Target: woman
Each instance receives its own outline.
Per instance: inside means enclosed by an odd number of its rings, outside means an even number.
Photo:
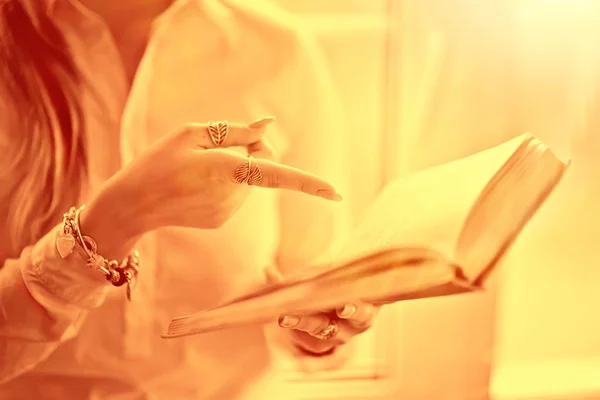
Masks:
[[[250,186],[287,189],[332,200],[342,199],[331,184],[310,174],[269,160],[274,154],[264,132],[274,119],[264,117],[250,124],[192,123],[209,119],[249,120],[268,108],[279,112],[278,126],[300,131],[291,138],[285,162],[327,176],[327,130],[314,92],[281,109],[253,99],[282,98],[271,94],[289,89],[281,77],[294,71],[297,64],[314,65],[304,37],[274,16],[264,15],[240,6],[211,1],[89,0],[4,0],[0,2],[0,58],[2,78],[0,145],[3,150],[1,200],[3,220],[0,253],[0,397],[4,399],[200,399],[237,399],[261,390],[269,364],[267,341],[261,328],[255,327],[168,341],[157,338],[168,318],[215,305],[265,282],[265,267],[274,264],[283,271],[304,265],[322,253],[335,231],[333,209],[304,195],[280,195]],[[325,355],[369,327],[375,308],[355,301],[337,312],[280,317],[279,338],[304,354]],[[236,54],[250,36],[238,30],[241,26],[288,52],[266,60],[258,55],[245,64]],[[190,41],[194,36],[210,46],[214,37],[198,35],[198,28],[222,32],[211,54],[201,54]],[[272,140],[282,151],[283,133]],[[140,262],[130,253],[135,245],[140,251]],[[131,285],[132,302],[125,299]],[[232,61],[239,69],[229,71]],[[307,126],[292,125],[304,120]]]

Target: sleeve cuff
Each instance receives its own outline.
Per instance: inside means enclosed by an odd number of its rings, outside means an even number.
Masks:
[[[75,251],[65,259],[61,258],[56,247],[56,239],[61,227],[56,227],[37,243],[32,250],[30,263],[24,263],[22,269],[23,279],[32,296],[41,304],[52,302],[61,301],[86,309],[96,308],[103,302],[110,286],[102,274],[91,270],[87,267],[85,259],[79,251]]]

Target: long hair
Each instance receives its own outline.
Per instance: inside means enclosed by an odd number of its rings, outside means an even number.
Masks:
[[[75,63],[69,51],[68,44],[56,23],[48,16],[46,2],[38,0],[0,0],[0,147],[3,153],[0,159],[0,210],[6,211],[6,224],[0,224],[0,228],[5,231],[9,244],[5,249],[12,254],[35,242],[60,220],[64,208],[78,201],[86,173],[86,159],[83,118],[79,97],[81,83]],[[3,136],[7,138],[5,151],[2,144]]]

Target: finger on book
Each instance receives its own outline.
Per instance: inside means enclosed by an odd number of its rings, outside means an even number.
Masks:
[[[367,302],[357,301],[346,303],[346,304],[336,310],[336,314],[340,319],[345,320],[352,326],[358,328],[365,328],[370,326],[379,308]]]
[[[292,329],[309,333],[315,333],[326,328],[331,320],[329,316],[325,314],[317,313],[318,314],[298,315],[284,315],[279,318],[278,322],[281,327]]]

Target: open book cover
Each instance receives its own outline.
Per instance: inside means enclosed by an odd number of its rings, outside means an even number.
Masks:
[[[282,281],[241,297],[219,307],[172,320],[163,338],[173,338],[245,325],[275,322],[280,315],[333,309],[353,300],[361,300],[381,305],[407,300],[451,295],[482,290],[488,277],[524,227],[560,181],[568,165],[557,158],[545,145],[532,135],[526,134],[501,145],[465,158],[403,177],[391,182],[383,189],[364,219],[335,259],[325,265],[310,267]]]

